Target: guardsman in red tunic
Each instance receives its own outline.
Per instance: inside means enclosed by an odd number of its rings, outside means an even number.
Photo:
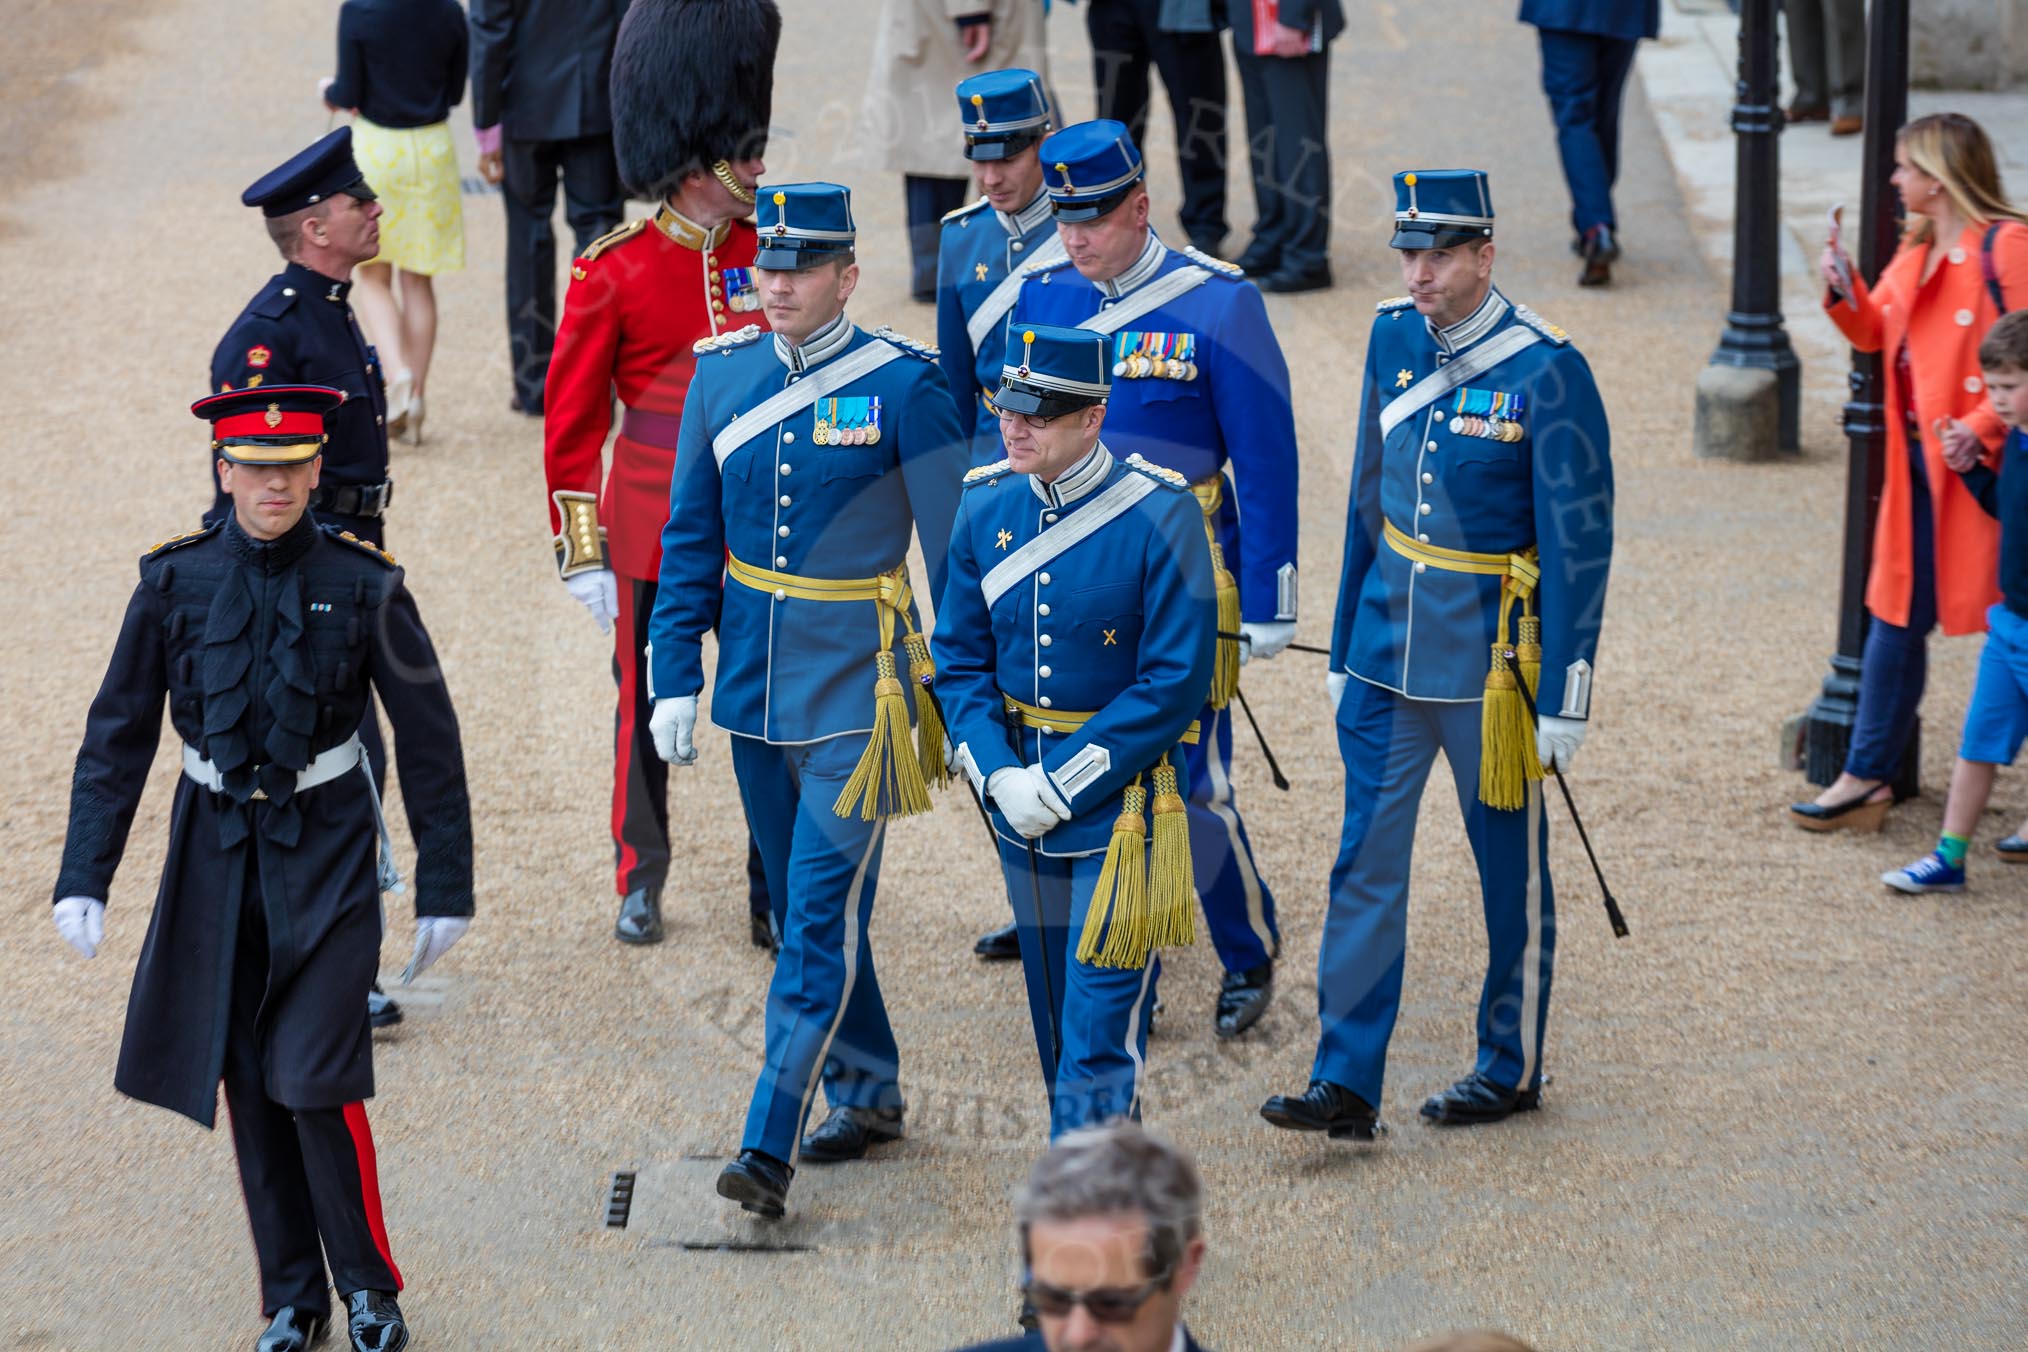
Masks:
[[[618,692],[611,818],[620,906],[614,934],[623,942],[648,945],[662,939],[661,894],[669,862],[666,766],[653,750],[645,643],[654,601],[679,429],[700,340],[763,321],[753,274],[757,235],[748,213],[761,174],[781,18],[772,0],[649,0],[633,5],[616,41],[612,80],[615,150],[631,195],[660,203],[652,218],[637,219],[595,241],[575,262],[545,391],[545,472],[560,572],[565,587],[616,640],[614,666]],[[750,848],[749,897],[753,940],[762,947],[775,947],[764,884]],[[617,394],[618,430],[601,492],[602,452],[613,426]]]

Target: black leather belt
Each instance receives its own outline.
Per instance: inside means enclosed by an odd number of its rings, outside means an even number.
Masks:
[[[389,479],[375,484],[336,484],[319,487],[315,494],[311,509],[325,514],[379,518],[391,502],[393,482]]]

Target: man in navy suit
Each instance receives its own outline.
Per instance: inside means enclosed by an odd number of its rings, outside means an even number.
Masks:
[[[1621,100],[1639,40],[1658,34],[1660,0],[1522,0],[1519,18],[1539,29],[1543,87],[1556,125],[1559,153],[1573,202],[1574,249],[1583,259],[1579,285],[1602,286],[1610,283],[1610,266],[1621,250],[1611,192],[1618,174]]]
[[[966,1352],[1206,1352],[1184,1326],[1180,1306],[1200,1273],[1207,1245],[1202,1233],[1202,1183],[1193,1161],[1185,1152],[1125,1121],[1066,1134],[1036,1163],[1016,1206],[1022,1252],[1025,1336],[976,1345]]]

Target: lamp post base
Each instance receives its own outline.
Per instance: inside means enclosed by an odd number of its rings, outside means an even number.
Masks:
[[[1809,783],[1822,787],[1833,783],[1844,769],[1857,712],[1860,666],[1859,660],[1839,654],[1830,659],[1831,672],[1825,677],[1820,694],[1805,713],[1802,742],[1802,769]],[[1912,727],[1899,764],[1889,782],[1897,804],[1920,794],[1921,726],[1919,717]]]

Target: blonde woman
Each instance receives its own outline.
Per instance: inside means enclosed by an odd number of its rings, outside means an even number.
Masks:
[[[1843,773],[1813,801],[1792,804],[1792,819],[1807,830],[1878,829],[1891,805],[1890,781],[1908,743],[1925,683],[1927,634],[1940,623],[1946,636],[1986,631],[1986,610],[1999,598],[1997,525],[1945,463],[1945,447],[1977,441],[1991,465],[2006,430],[1985,399],[1977,348],[2002,311],[2028,306],[2028,216],[2006,201],[1989,139],[1976,123],[1958,113],[1940,113],[1910,121],[1898,134],[1893,181],[1909,221],[1898,251],[1871,287],[1855,274],[1845,254],[1827,246],[1821,259],[1827,312],[1856,349],[1884,355],[1888,448],[1865,603],[1872,617],[1863,653],[1857,716]]]
[[[465,92],[468,40],[465,12],[455,0],[345,0],[339,12],[337,73],[323,88],[327,106],[355,112],[354,154],[383,207],[379,256],[356,269],[354,304],[380,353],[387,386],[390,436],[405,432],[419,444],[425,415],[424,394],[438,324],[432,277],[463,268],[464,252],[459,170],[447,116]]]

